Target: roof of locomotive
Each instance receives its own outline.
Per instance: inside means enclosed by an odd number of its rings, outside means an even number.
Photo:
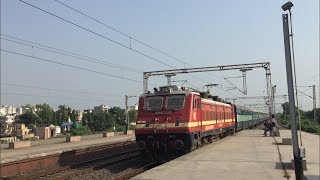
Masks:
[[[211,103],[222,106],[228,106],[228,107],[232,105],[227,103],[211,100],[213,99],[211,99],[201,98],[202,101],[207,103]]]
[[[160,93],[162,92],[154,93],[145,93],[140,96],[141,97],[147,97],[158,96],[173,95],[183,95],[187,96],[191,94],[196,94],[200,95],[200,93],[199,92],[191,91],[172,91],[169,93]]]
[[[141,97],[148,97],[159,96],[176,95],[183,95],[187,96],[193,94],[200,95],[200,92],[194,91],[172,91],[169,93],[160,93],[162,92],[154,93],[145,93],[140,96]],[[231,105],[223,102],[215,101],[211,99],[203,98],[201,98],[202,101],[207,103],[219,105],[224,106],[229,106]]]

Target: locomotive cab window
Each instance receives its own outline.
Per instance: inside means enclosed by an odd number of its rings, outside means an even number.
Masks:
[[[182,109],[184,106],[185,97],[182,95],[179,95],[175,96],[168,96],[166,99],[166,103],[165,108],[168,109]]]
[[[145,98],[144,107],[145,110],[160,110],[162,108],[162,104],[163,98],[159,96],[160,97],[147,97]]]
[[[199,107],[199,99],[194,98],[193,103],[193,109],[198,109]]]

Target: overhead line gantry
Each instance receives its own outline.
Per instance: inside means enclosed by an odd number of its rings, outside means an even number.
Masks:
[[[202,72],[217,71],[238,70],[242,71],[244,77],[246,71],[251,70],[255,68],[264,68],[266,72],[266,76],[267,92],[268,101],[271,102],[271,79],[270,62],[263,62],[259,63],[239,64],[230,65],[212,66],[205,67],[187,68],[176,69],[164,70],[155,71],[143,72],[143,89],[144,93],[148,93],[148,81],[149,77],[154,76],[166,76],[168,80],[168,84],[169,84],[171,76],[175,76],[177,74],[197,73]],[[269,109],[269,113],[271,117],[272,110],[271,112],[272,107],[272,103],[270,103]],[[243,82],[246,83],[246,82],[245,78]],[[244,84],[244,88],[246,85]]]

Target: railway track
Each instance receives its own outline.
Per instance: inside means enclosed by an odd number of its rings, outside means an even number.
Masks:
[[[84,162],[89,161],[93,159],[98,159],[107,154],[110,155],[121,152],[124,152],[136,148],[136,144],[135,141],[124,141],[126,142],[121,142],[91,147],[69,151],[65,151],[65,152],[36,157],[34,158],[26,159],[4,163],[0,164],[0,179],[9,179],[21,177],[25,177],[28,175],[38,174],[42,173],[46,173],[49,171],[55,171],[60,172],[64,169],[70,169],[70,167],[74,167],[76,164],[80,164]]]
[[[80,163],[67,166],[64,166],[59,168],[48,170],[39,171],[39,172],[32,175],[24,175],[8,178],[9,179],[15,180],[26,179],[59,179],[59,180],[64,179],[68,179],[97,170],[107,166],[126,161],[141,157],[140,156],[140,152],[139,149],[131,149],[133,150],[129,150],[102,157],[90,160]]]

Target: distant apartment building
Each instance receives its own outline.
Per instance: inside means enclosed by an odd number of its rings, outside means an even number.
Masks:
[[[106,111],[108,112],[108,108],[109,109],[107,105],[103,104],[102,105],[96,106],[94,107],[93,112],[96,113]]]
[[[15,115],[16,113],[16,108],[12,106],[8,105],[2,105],[0,109],[0,115],[2,116],[11,115]]]
[[[15,115],[8,115],[8,114],[4,116],[0,116],[0,126],[1,126],[0,130],[0,134],[2,134],[7,135],[12,134],[13,126],[14,121],[15,123]]]
[[[22,107],[18,107],[20,108],[16,108],[16,114],[19,115],[24,114],[23,111]]]
[[[91,109],[86,109],[85,108],[84,113],[92,113],[94,111]]]
[[[77,121],[79,123],[83,122],[82,121],[83,113],[81,111],[77,110],[76,113],[78,114]]]

